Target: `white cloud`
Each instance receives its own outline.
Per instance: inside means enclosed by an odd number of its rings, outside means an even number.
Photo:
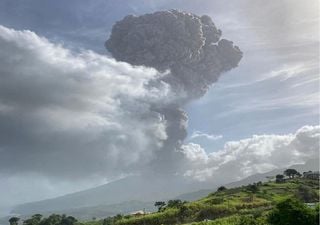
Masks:
[[[243,178],[256,173],[261,173],[269,171],[273,169],[286,167],[298,163],[303,163],[309,159],[319,157],[319,148],[320,126],[305,126],[297,130],[294,134],[280,135],[255,135],[250,138],[237,141],[227,142],[222,150],[208,154],[199,145],[192,143],[187,144],[183,148],[186,159],[190,161],[191,168],[186,171],[184,175],[202,181],[212,179],[217,183],[222,183]]]
[[[192,162],[202,162],[206,163],[208,159],[208,156],[204,149],[198,144],[192,143],[188,143],[190,144],[184,145],[182,147],[182,151],[188,159]]]
[[[142,67],[134,67],[128,64],[118,62],[111,58],[88,51],[73,53],[61,46],[54,44],[30,31],[18,31],[0,26],[0,126],[0,149],[1,153],[0,162],[0,173],[9,174],[22,171],[39,173],[50,176],[69,177],[84,179],[92,174],[104,176],[116,176],[123,173],[137,170],[152,160],[154,151],[159,150],[167,135],[165,131],[166,123],[162,116],[151,109],[151,104],[163,104],[170,100],[168,86],[164,84],[151,87],[145,86],[149,81],[162,75],[153,69]]]
[[[190,139],[203,138],[205,138],[211,140],[218,140],[223,138],[223,136],[221,135],[209,134],[199,131],[194,131],[191,135]]]

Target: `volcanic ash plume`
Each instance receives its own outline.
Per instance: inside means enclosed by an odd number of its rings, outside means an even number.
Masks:
[[[157,159],[162,164],[170,164],[169,159],[175,158],[174,156],[186,135],[186,127],[187,117],[183,110],[179,109],[185,104],[204,95],[212,83],[216,82],[221,74],[237,66],[242,57],[242,53],[238,47],[233,45],[233,42],[224,39],[220,39],[222,31],[218,30],[209,16],[198,16],[190,13],[182,12],[175,10],[157,12],[136,17],[131,15],[118,22],[113,26],[110,38],[106,41],[105,46],[116,60],[127,62],[133,65],[142,65],[155,68],[160,71],[170,71],[167,75],[159,79],[169,84],[179,98],[174,104],[155,107],[155,111],[161,113],[167,121],[167,129],[168,139]]]
[[[164,78],[174,89],[183,93],[192,98],[199,97],[205,94],[209,86],[217,80],[220,74],[237,66],[242,56],[242,53],[237,46],[233,46],[233,42],[221,38],[221,31],[217,29],[209,16],[197,16],[193,14],[173,10],[157,12],[136,17],[131,15],[116,23],[113,27],[111,35],[109,39],[106,43],[106,47],[117,60],[127,62],[133,65],[142,65],[155,68],[161,71],[169,70],[172,72],[168,76]]]

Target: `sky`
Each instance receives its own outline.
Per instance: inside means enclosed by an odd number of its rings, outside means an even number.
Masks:
[[[244,53],[238,67],[223,74],[203,97],[190,101],[182,107],[188,117],[187,136],[183,141],[181,152],[184,157],[179,175],[199,181],[214,178],[222,171],[226,171],[227,180],[216,180],[221,183],[243,178],[257,172],[262,172],[296,163],[301,163],[318,156],[319,134],[319,6],[318,0],[310,0],[307,5],[304,0],[276,0],[267,2],[260,0],[221,1],[203,0],[121,0],[71,1],[27,0],[2,0],[0,4],[0,45],[2,50],[0,54],[0,134],[0,190],[1,208],[24,202],[53,197],[98,185],[128,174],[145,170],[156,160],[168,135],[165,130],[166,121],[147,107],[154,104],[161,105],[175,101],[175,96],[167,85],[163,84],[151,89],[143,85],[149,81],[164,76],[162,72],[141,66],[136,67],[126,63],[116,61],[103,45],[110,35],[112,26],[115,22],[130,14],[140,15],[161,10],[178,9],[201,15],[209,15],[217,27],[222,30],[222,37],[234,42]]]

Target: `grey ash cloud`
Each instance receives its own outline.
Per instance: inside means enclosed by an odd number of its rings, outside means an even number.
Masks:
[[[238,47],[233,45],[233,42],[225,39],[221,39],[222,32],[215,25],[209,16],[198,16],[194,14],[175,10],[161,11],[140,16],[129,15],[114,25],[110,37],[105,44],[106,47],[115,59],[129,63],[133,65],[152,67],[162,72],[169,71],[165,76],[160,78],[157,82],[164,82],[169,84],[172,90],[178,98],[175,102],[168,105],[154,105],[153,109],[165,117],[167,126],[166,130],[168,137],[164,144],[162,150],[157,152],[156,162],[151,163],[156,171],[164,171],[170,169],[174,170],[173,165],[180,164],[176,162],[184,156],[178,154],[181,152],[181,145],[187,134],[186,130],[188,117],[182,108],[186,104],[204,95],[212,84],[217,81],[220,75],[238,66],[243,54]]]
[[[200,97],[205,94],[212,83],[216,82],[221,74],[237,66],[242,57],[242,53],[238,47],[234,46],[232,42],[225,39],[220,39],[222,34],[221,30],[217,29],[210,17],[205,15],[200,17],[191,13],[182,12],[175,10],[157,12],[136,17],[131,15],[118,22],[113,26],[111,36],[106,42],[105,46],[117,60],[124,61],[134,65],[142,65],[155,68],[160,71],[170,70],[170,73],[163,79],[172,86],[174,90],[180,94],[185,94],[187,99],[196,98]]]

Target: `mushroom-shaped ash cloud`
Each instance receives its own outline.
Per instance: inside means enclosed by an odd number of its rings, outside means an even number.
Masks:
[[[178,98],[169,104],[155,105],[151,104],[151,108],[156,112],[161,114],[166,121],[166,128],[167,138],[161,150],[157,152],[157,155],[152,163],[153,171],[168,171],[172,172],[177,170],[174,165],[181,165],[178,161],[183,159],[181,152],[181,146],[187,134],[186,130],[188,118],[186,114],[181,108],[185,104],[204,95],[212,83],[216,82],[221,74],[237,66],[242,57],[242,53],[238,47],[234,46],[232,42],[224,39],[220,39],[222,33],[214,24],[209,16],[199,16],[189,13],[174,10],[157,12],[140,16],[127,16],[113,26],[111,35],[105,44],[106,47],[115,59],[129,63],[133,65],[141,65],[155,68],[160,71],[169,71],[166,75],[156,80],[169,84],[172,90]]]
[[[209,16],[198,16],[190,13],[182,12],[175,10],[157,12],[136,17],[131,15],[118,22],[113,26],[110,38],[106,41],[105,46],[109,51],[117,60],[127,62],[133,65],[142,65],[155,68],[161,71],[170,70],[171,72],[162,79],[170,84],[175,91],[184,95],[186,99],[190,99],[197,98],[205,94],[210,85],[217,80],[220,74],[237,66],[242,57],[242,53],[238,47],[234,46],[232,42],[224,39],[220,39],[222,31],[218,30]]]

